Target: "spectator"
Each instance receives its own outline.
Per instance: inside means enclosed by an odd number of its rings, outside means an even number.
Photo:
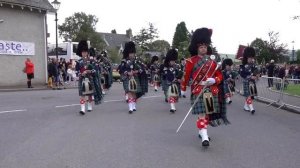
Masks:
[[[268,64],[266,68],[267,68],[268,82],[268,87],[273,87],[273,83],[274,69],[275,67],[274,60],[272,60],[271,59],[270,64]]]
[[[27,58],[25,62],[25,70],[24,68],[26,75],[27,73],[27,84],[28,88],[33,88],[32,84],[31,86],[31,81],[34,77],[34,65],[32,61],[29,59],[31,58]]]
[[[48,72],[49,78],[52,78],[52,80],[55,84],[57,88],[59,85],[58,86],[59,79],[57,78],[59,78],[58,74],[59,76],[58,71],[58,66],[57,62],[55,58],[52,58],[52,61],[49,63],[48,68]],[[53,87],[52,85],[53,89],[56,89]]]

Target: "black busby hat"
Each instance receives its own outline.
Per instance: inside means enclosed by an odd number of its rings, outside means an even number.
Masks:
[[[154,55],[151,60],[151,64],[154,63],[154,62],[159,60],[158,56]]]
[[[172,61],[176,61],[178,58],[178,53],[177,49],[172,49],[168,50],[168,51],[166,55],[165,61],[164,62],[165,66],[168,66],[169,62]]]
[[[232,66],[233,64],[233,63],[232,59],[228,58],[227,58],[223,60],[222,65],[222,69],[225,69],[226,65]]]
[[[87,52],[89,51],[88,46],[88,44],[86,40],[81,40],[78,45],[77,51],[76,54],[81,57],[82,57],[81,53],[84,51],[88,51]]]
[[[123,57],[124,59],[128,58],[130,52],[131,53],[136,53],[136,50],[135,45],[133,41],[128,41],[130,42],[125,43],[125,47],[123,51]]]
[[[192,36],[189,48],[189,53],[190,51],[191,56],[197,55],[198,53],[198,48],[200,44],[204,44],[208,46],[211,44],[212,29],[204,28],[200,28],[195,31]]]
[[[253,57],[254,58],[256,54],[255,51],[256,50],[252,47],[246,47],[243,52],[243,58],[242,63],[243,65],[247,64],[247,60],[249,57]]]

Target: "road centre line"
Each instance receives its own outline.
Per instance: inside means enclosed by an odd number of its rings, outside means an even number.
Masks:
[[[27,111],[27,109],[22,109],[18,110],[14,110],[4,111],[0,111],[0,114],[8,113],[19,112],[23,111]]]

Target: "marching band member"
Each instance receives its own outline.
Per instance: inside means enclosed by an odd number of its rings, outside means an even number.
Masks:
[[[244,97],[246,98],[244,106],[244,110],[247,111],[251,112],[251,114],[254,114],[255,112],[254,105],[253,107],[253,102],[254,96],[257,96],[257,90],[255,82],[258,78],[258,71],[257,67],[254,62],[255,56],[255,51],[253,47],[246,47],[244,50],[243,54],[242,65],[240,65],[240,75],[243,79],[243,87]]]
[[[182,76],[182,72],[180,66],[176,64],[176,61],[178,57],[178,53],[176,49],[170,49],[167,53],[166,57],[164,61],[164,67],[162,73],[162,79],[164,80],[163,85],[164,94],[165,94],[171,107],[170,111],[171,113],[175,113],[176,109],[175,104],[178,100],[179,96],[179,89]]]
[[[151,60],[150,71],[151,77],[151,81],[154,86],[154,90],[157,91],[158,91],[158,88],[160,83],[160,79],[159,70],[160,64],[158,63],[159,59],[158,56],[153,56]]]
[[[192,111],[193,114],[198,115],[198,119],[196,123],[199,130],[199,136],[202,140],[202,146],[209,146],[209,138],[207,132],[208,124],[212,125],[212,121],[218,121],[218,124],[220,124],[223,116],[219,114],[219,104],[218,99],[219,86],[223,80],[222,73],[213,57],[207,56],[207,50],[211,42],[212,29],[201,28],[196,30],[193,34],[189,47],[189,51],[192,57],[186,60],[185,73],[181,85],[181,89],[184,93],[186,91],[186,87],[189,82],[190,78],[192,78],[191,91],[191,103],[194,104]],[[198,98],[199,101],[195,102]]]
[[[143,86],[144,84],[142,77],[143,72],[145,71],[142,64],[136,59],[135,55],[136,51],[134,42],[130,41],[125,44],[125,47],[123,53],[123,59],[121,63],[120,72],[122,76],[124,91],[128,94],[128,98],[129,114],[130,114],[134,111],[136,111],[136,105],[137,99],[143,95],[144,95],[145,91],[145,86]]]
[[[103,51],[100,53],[101,57],[100,62],[102,73],[103,80],[102,81],[103,94],[105,94],[105,90],[109,90],[112,85],[113,82],[112,77],[112,67],[111,62],[108,57],[106,51]]]
[[[90,112],[92,111],[92,107],[93,95],[95,98],[94,100],[96,105],[100,103],[102,96],[99,88],[99,81],[97,80],[96,73],[95,65],[93,60],[89,58],[89,51],[87,41],[83,40],[79,42],[78,47],[76,54],[82,58],[78,60],[78,61],[76,65],[76,71],[78,72],[79,76],[78,90],[79,90],[80,101],[81,109],[79,113],[84,116],[85,112],[86,103],[87,101],[87,111]],[[88,97],[86,100],[86,96]]]
[[[222,67],[223,81],[223,90],[225,95],[226,102],[227,104],[231,104],[232,102],[231,98],[235,89],[234,88],[234,83],[236,78],[238,74],[234,71],[232,69],[233,62],[232,59],[226,58],[228,59],[224,59],[222,63]]]

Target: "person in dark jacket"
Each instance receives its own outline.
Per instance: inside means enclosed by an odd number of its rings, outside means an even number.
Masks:
[[[274,60],[271,60],[269,65],[265,68],[267,68],[267,74],[269,78],[268,79],[268,87],[273,87],[273,78],[272,78],[274,75],[274,71],[275,67]]]

